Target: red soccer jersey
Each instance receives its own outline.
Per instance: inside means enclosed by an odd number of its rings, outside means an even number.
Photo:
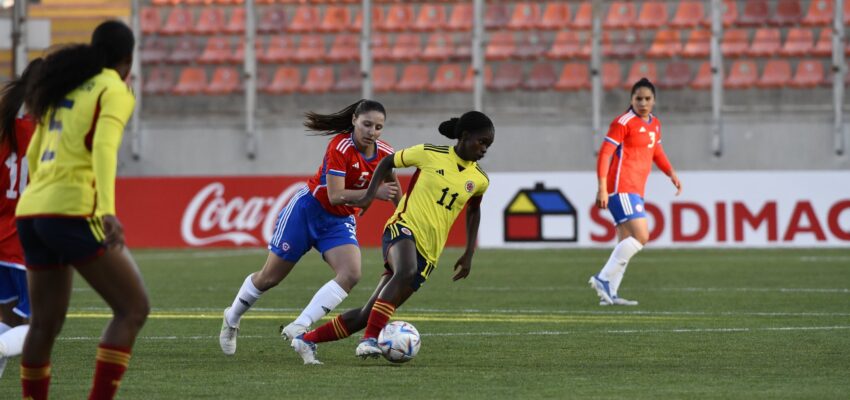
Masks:
[[[26,116],[16,120],[15,132],[17,143],[17,149],[12,149],[6,145],[0,146],[0,158],[4,162],[0,166],[0,190],[5,191],[0,197],[0,265],[24,269],[24,262],[23,251],[17,233],[15,219],[15,211],[21,191],[26,187],[28,176],[25,154],[35,127],[34,121]]]
[[[618,117],[611,123],[603,148],[609,144],[616,147],[608,169],[607,178],[607,189],[609,194],[622,193],[634,193],[644,197],[646,183],[654,159],[666,159],[661,146],[661,124],[658,118],[650,113],[650,121],[645,121],[630,109],[629,111]]]
[[[394,153],[393,147],[377,139],[375,155],[367,160],[357,149],[353,141],[351,133],[343,133],[337,135],[329,142],[323,162],[316,173],[308,182],[309,189],[313,195],[322,205],[325,210],[332,214],[343,216],[352,215],[356,212],[355,208],[343,205],[331,205],[327,193],[327,175],[341,176],[345,178],[345,189],[359,190],[367,188],[370,182],[371,177],[378,163],[385,157]]]

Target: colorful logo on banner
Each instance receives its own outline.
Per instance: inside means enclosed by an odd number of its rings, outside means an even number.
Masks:
[[[537,183],[533,189],[521,189],[508,204],[504,211],[504,241],[509,242],[576,242],[578,238],[578,220],[576,210],[573,205],[562,192],[556,189],[546,189],[542,183]]]

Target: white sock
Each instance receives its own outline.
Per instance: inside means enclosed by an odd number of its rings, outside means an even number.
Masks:
[[[295,324],[308,327],[323,317],[338,306],[349,294],[333,280],[331,280],[318,290],[310,302],[294,322]]]
[[[618,291],[619,286],[622,281],[625,272],[628,266],[628,261],[624,264],[619,264],[617,269],[615,271],[609,282],[609,287],[611,294],[615,297],[617,297]]]
[[[0,336],[0,356],[5,357],[11,357],[21,355],[25,339],[29,329],[29,324],[24,325],[20,325],[8,330],[1,335]]]
[[[252,282],[253,272],[245,280],[242,285],[229,310],[225,313],[225,317],[229,326],[234,327],[238,325],[243,314],[256,302],[263,292],[256,288]]]
[[[618,243],[613,250],[611,255],[599,274],[600,279],[611,282],[615,279],[618,279],[616,286],[618,287],[626,267],[629,261],[636,253],[640,251],[643,247],[639,241],[630,236]],[[612,294],[615,294],[615,289],[612,289]]]
[[[0,334],[2,334],[7,331],[11,329],[12,327],[2,322],[0,322]]]

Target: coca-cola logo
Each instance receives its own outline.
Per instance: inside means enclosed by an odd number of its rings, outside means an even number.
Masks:
[[[220,182],[213,182],[201,189],[188,204],[181,221],[181,236],[186,243],[193,246],[204,246],[219,242],[230,242],[236,245],[257,245],[270,240],[278,214],[295,192],[303,188],[306,182],[297,182],[284,189],[277,197],[267,197],[257,196],[246,198],[237,195],[229,200],[225,198],[225,185]],[[259,226],[261,231],[257,232]]]

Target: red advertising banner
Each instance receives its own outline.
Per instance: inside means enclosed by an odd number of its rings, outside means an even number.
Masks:
[[[171,247],[265,247],[271,237],[278,214],[293,194],[306,184],[307,176],[259,176],[253,177],[167,177],[118,178],[116,186],[117,214],[124,226],[129,245],[136,248]],[[361,246],[380,247],[383,225],[392,214],[393,206],[390,202],[375,201],[366,214],[357,218],[357,235]],[[465,244],[464,223],[461,216],[449,236],[447,246],[461,246]],[[406,189],[410,177],[400,176],[402,188]]]

